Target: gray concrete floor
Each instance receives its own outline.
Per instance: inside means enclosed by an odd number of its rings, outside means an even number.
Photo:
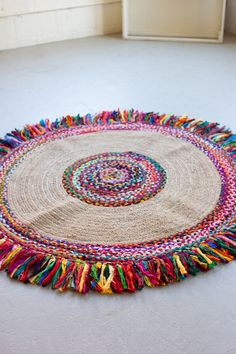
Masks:
[[[228,36],[224,45],[133,41],[125,41],[118,37],[100,37],[62,42],[15,50],[0,52],[0,130],[2,134],[14,128],[47,117],[54,119],[60,115],[93,112],[109,109],[134,107],[146,111],[150,110],[188,115],[212,121],[218,121],[236,130],[236,38]],[[49,354],[66,353],[70,354],[85,353],[141,354],[145,353],[176,354],[236,354],[236,266],[234,262],[228,265],[218,267],[206,274],[201,274],[177,284],[158,289],[147,289],[133,295],[115,296],[100,296],[92,293],[85,297],[69,293],[61,295],[49,290],[17,283],[6,278],[5,274],[0,273],[0,354]]]

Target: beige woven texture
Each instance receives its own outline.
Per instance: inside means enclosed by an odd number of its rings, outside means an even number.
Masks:
[[[20,221],[31,226],[40,233],[58,239],[66,239],[74,242],[97,243],[101,244],[142,242],[168,236],[192,226],[201,221],[215,206],[218,200],[221,188],[220,177],[212,162],[200,151],[191,144],[176,138],[149,131],[107,131],[95,133],[86,134],[46,143],[33,151],[15,168],[9,181],[8,190],[8,198],[11,210]],[[66,168],[75,161],[93,155],[106,152],[122,152],[131,151],[140,153],[155,159],[167,172],[167,181],[163,190],[154,197],[142,203],[123,207],[107,207],[90,205],[68,195],[62,184],[62,176]]]

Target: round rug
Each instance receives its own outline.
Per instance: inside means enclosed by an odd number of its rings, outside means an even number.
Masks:
[[[11,278],[64,291],[71,289],[83,294],[91,289],[104,294],[131,292],[142,289],[145,284],[150,287],[166,285],[210,269],[217,264],[230,262],[236,255],[235,224],[236,192],[235,164],[236,152],[236,136],[229,130],[216,124],[189,118],[185,116],[163,115],[156,113],[142,113],[132,110],[107,112],[95,115],[64,117],[52,123],[46,120],[9,133],[0,142],[0,269],[4,269]]]

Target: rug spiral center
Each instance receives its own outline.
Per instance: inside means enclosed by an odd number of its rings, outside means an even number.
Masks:
[[[166,182],[166,172],[156,161],[149,157],[138,153],[137,152],[114,152],[95,155],[77,161],[68,167],[64,172],[62,180],[64,187],[68,194],[79,199],[84,202],[98,206],[112,207],[125,206],[139,203],[153,197],[162,190]]]

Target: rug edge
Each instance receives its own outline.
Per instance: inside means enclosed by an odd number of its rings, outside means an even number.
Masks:
[[[190,247],[185,247],[149,260],[133,262],[122,261],[115,264],[111,262],[90,262],[78,260],[74,261],[49,254],[34,252],[30,249],[5,238],[4,235],[0,236],[0,270],[4,269],[11,278],[28,283],[51,287],[62,292],[67,289],[71,289],[83,294],[87,293],[90,288],[103,294],[120,293],[124,291],[133,292],[137,290],[141,290],[144,286],[153,287],[166,285],[184,279],[190,275],[195,275],[200,271],[207,271],[219,263],[227,263],[236,258],[236,223],[231,224],[224,233],[194,244]],[[0,160],[24,143],[58,129],[68,129],[83,125],[139,123],[154,125],[167,126],[178,129],[183,129],[191,133],[199,135],[220,147],[235,161],[236,157],[236,136],[229,129],[222,127],[217,123],[212,123],[184,116],[178,116],[170,114],[145,113],[133,110],[104,111],[100,114],[80,116],[66,116],[51,122],[47,119],[41,121],[37,124],[27,125],[21,130],[16,129],[0,140]]]

